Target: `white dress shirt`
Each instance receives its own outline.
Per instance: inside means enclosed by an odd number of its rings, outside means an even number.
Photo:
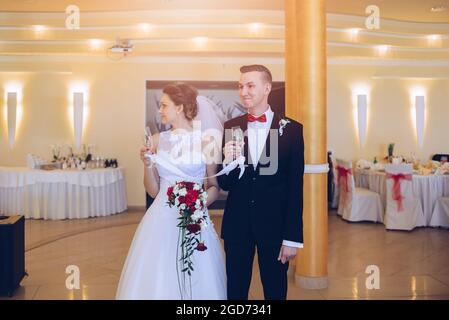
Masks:
[[[256,121],[252,122],[248,122],[248,147],[254,169],[255,170],[256,168],[265,145],[266,140],[268,136],[272,121],[274,116],[274,113],[269,106],[265,114],[267,122],[262,122]]]
[[[267,122],[262,122],[256,121],[252,122],[248,122],[248,147],[252,162],[254,170],[256,169],[258,163],[266,142],[270,130],[274,115],[274,113],[268,105],[268,109],[264,113],[266,117]],[[291,247],[299,248],[303,248],[303,243],[293,242],[294,241],[283,240],[283,245]]]

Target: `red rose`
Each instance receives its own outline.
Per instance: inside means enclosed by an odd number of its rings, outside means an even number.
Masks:
[[[170,186],[167,191],[167,196],[170,197],[173,193],[173,191],[174,187],[172,186]]]
[[[186,203],[185,202],[185,197],[183,196],[179,196],[179,198],[178,199],[180,204]]]
[[[187,230],[191,233],[196,233],[200,231],[201,230],[201,226],[200,225],[195,223],[196,224],[190,224],[186,226]]]
[[[204,243],[205,242],[201,242],[197,245],[196,250],[200,251],[204,251],[208,249],[207,248]]]
[[[195,204],[195,203],[198,198],[198,196],[199,192],[196,190],[188,190],[186,197],[185,195],[186,201],[186,203],[189,207]]]

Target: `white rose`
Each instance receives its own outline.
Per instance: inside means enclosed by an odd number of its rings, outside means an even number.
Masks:
[[[202,218],[203,214],[204,213],[200,210],[195,210],[195,211],[191,218],[196,221],[197,220],[201,218]]]
[[[187,194],[187,190],[184,188],[183,188],[179,190],[179,195],[181,196],[185,196]]]
[[[175,206],[179,206],[180,203],[178,199],[175,199]]]
[[[179,191],[178,185],[175,185],[173,189],[173,193],[176,195]]]
[[[186,207],[186,203],[185,205],[184,203],[180,205],[180,209],[184,210]]]
[[[194,190],[200,190],[200,185],[198,184],[194,184],[193,189]]]

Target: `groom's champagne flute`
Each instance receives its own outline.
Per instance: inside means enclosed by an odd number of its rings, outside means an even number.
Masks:
[[[232,138],[234,142],[234,145],[237,146],[241,147],[244,139],[244,137],[242,129],[238,126],[231,128],[232,132]],[[236,160],[237,156],[233,157],[233,160]]]

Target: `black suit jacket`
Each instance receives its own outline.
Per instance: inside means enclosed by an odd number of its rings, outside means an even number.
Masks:
[[[219,185],[223,190],[229,191],[223,218],[221,236],[225,241],[240,242],[252,239],[259,243],[281,244],[283,240],[303,243],[303,225],[302,220],[303,196],[304,154],[303,129],[301,124],[291,119],[289,123],[284,127],[282,136],[279,135],[279,115],[275,112],[270,131],[259,163],[253,166],[248,150],[247,123],[247,116],[245,115],[229,120],[224,124],[225,132],[223,139],[223,145],[231,139],[228,129],[239,126],[245,134],[245,141],[244,152],[246,169],[243,176],[238,180],[240,170],[236,168],[227,175],[218,176]],[[273,174],[264,174],[264,170],[270,170],[270,168],[275,169]],[[277,169],[276,162],[274,157],[277,157]]]

